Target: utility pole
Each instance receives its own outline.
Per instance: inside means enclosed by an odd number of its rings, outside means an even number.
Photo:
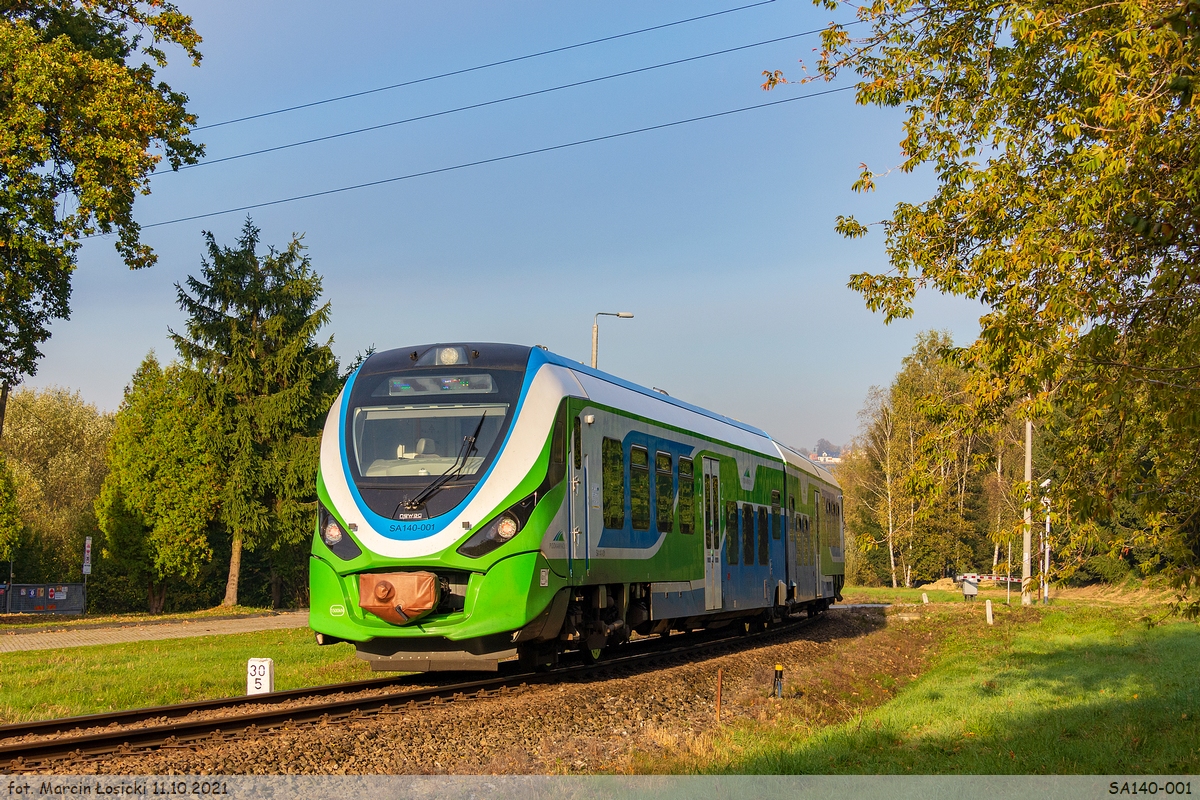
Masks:
[[[1043,503],[1046,511],[1044,545],[1044,563],[1041,569],[1042,574],[1043,604],[1049,604],[1049,579],[1050,567],[1051,503],[1048,491],[1052,479],[1047,479],[1040,485],[1044,492]]]
[[[1032,420],[1027,418],[1025,425],[1025,480],[1027,491],[1024,513],[1023,539],[1022,576],[1021,601],[1023,606],[1032,606],[1032,598],[1030,593],[1031,575],[1031,552],[1032,500]]]
[[[597,369],[598,355],[598,316],[612,316],[620,318],[632,318],[635,316],[630,312],[598,312],[594,317],[594,322],[592,332],[592,342],[591,365],[592,369]]]

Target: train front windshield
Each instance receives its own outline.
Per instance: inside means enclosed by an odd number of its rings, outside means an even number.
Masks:
[[[390,405],[355,408],[352,421],[355,457],[363,478],[430,476],[441,475],[452,470],[458,475],[475,475],[492,452],[509,411],[509,404],[486,404],[465,403],[449,405]]]
[[[507,430],[520,389],[522,373],[516,370],[418,369],[359,376],[353,390],[347,418],[346,445],[356,483],[360,488],[413,490],[427,485],[431,478],[453,472],[454,484],[475,483],[491,462]]]

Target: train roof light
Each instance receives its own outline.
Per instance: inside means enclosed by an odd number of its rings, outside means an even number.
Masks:
[[[455,365],[466,362],[466,357],[465,348],[453,347],[438,348],[436,364],[441,365]]]
[[[463,346],[435,346],[428,349],[417,358],[413,359],[416,367],[441,366],[468,366],[468,355],[467,348]]]

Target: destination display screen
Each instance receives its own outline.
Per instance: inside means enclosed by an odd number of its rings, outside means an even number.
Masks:
[[[418,376],[407,375],[390,377],[385,384],[380,385],[380,390],[386,389],[387,396],[394,397],[429,395],[470,394],[491,394],[497,391],[494,380],[490,374],[473,374]]]

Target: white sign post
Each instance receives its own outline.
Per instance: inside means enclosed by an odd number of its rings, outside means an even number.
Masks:
[[[92,540],[90,536],[85,538],[84,552],[82,574],[85,575],[89,575],[92,570],[91,556],[92,546]]]
[[[253,658],[248,660],[247,677],[247,695],[253,695],[274,692],[274,663],[272,658]]]

